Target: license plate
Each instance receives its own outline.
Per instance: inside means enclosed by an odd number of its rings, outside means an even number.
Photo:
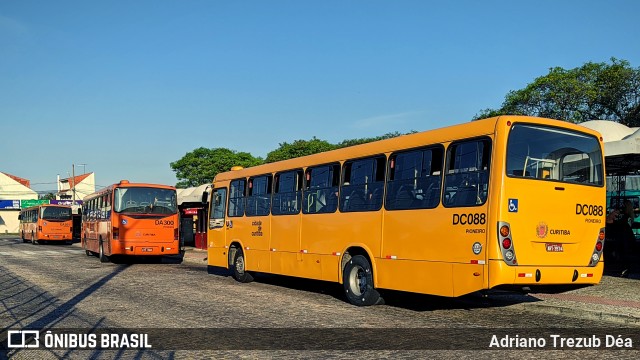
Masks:
[[[563,252],[563,244],[551,243],[547,243],[546,246],[546,251],[549,252]]]
[[[54,235],[53,238],[57,238],[56,239],[61,237],[58,235]]]
[[[140,251],[145,252],[152,252],[153,250],[153,248],[144,247],[140,249],[142,250]]]

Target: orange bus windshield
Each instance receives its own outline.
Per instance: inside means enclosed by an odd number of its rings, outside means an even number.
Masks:
[[[164,215],[177,213],[177,202],[175,190],[149,187],[121,187],[115,189],[114,196],[114,211],[118,213],[141,214],[159,214]]]
[[[68,221],[72,219],[71,208],[59,207],[43,207],[41,217],[43,220],[56,221]]]

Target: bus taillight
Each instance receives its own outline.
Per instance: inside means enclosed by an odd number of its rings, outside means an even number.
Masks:
[[[513,236],[510,229],[510,224],[505,222],[498,222],[498,238],[500,249],[503,259],[507,264],[512,266],[517,265],[517,259],[516,261],[515,251],[512,240]]]
[[[500,235],[504,237],[505,237],[509,236],[510,232],[509,226],[505,225],[504,224],[501,228],[500,226]]]
[[[113,227],[112,230],[112,239],[116,240],[119,239],[119,228],[117,227]]]
[[[605,237],[605,229],[601,228],[599,233],[598,238],[596,241],[595,247],[590,260],[589,264],[590,268],[596,266],[602,257],[602,253],[604,245],[603,241]]]

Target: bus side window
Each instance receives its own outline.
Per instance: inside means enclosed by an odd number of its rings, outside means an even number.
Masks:
[[[230,188],[229,200],[228,217],[240,217],[244,215],[245,209],[245,189],[246,179],[239,179],[231,181]]]
[[[246,205],[245,214],[248,216],[265,216],[269,215],[271,198],[272,179],[272,175],[264,175],[262,176],[253,177],[249,179],[248,195],[246,198]]]
[[[308,168],[305,172],[304,180],[303,203],[303,214],[329,213],[333,213],[337,210],[338,204],[338,198],[340,169],[339,164],[334,164],[324,165]]]
[[[389,162],[389,172],[387,185],[385,205],[388,210],[418,209],[434,208],[440,203],[440,193],[443,156],[443,150],[440,146],[434,148],[413,150],[391,155]]]
[[[301,207],[302,170],[295,170],[276,174],[274,184],[274,190],[272,206],[272,215],[283,215],[298,214]]]
[[[450,207],[454,207],[477,206],[485,203],[488,195],[488,183],[490,151],[490,140],[486,139],[455,143],[450,146],[447,152],[447,166],[445,178],[445,190],[448,196],[445,206]]]
[[[384,184],[386,158],[382,156],[367,158],[344,162],[343,171],[343,182],[340,193],[340,207],[342,212],[365,211],[375,211],[380,209],[382,205],[382,195]]]

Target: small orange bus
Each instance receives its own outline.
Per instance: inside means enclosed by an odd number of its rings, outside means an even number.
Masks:
[[[143,183],[131,183],[125,179],[118,183],[107,187],[85,197],[83,202],[82,217],[82,232],[81,243],[83,248],[88,256],[97,254],[101,262],[108,262],[110,256],[117,255],[155,256],[176,255],[180,253],[179,234],[179,224],[176,189],[171,186]]]
[[[26,242],[30,241],[35,244],[51,241],[60,242],[68,242],[72,241],[72,214],[71,207],[51,204],[43,204],[22,209],[19,216],[20,223],[19,227],[22,240]]]

